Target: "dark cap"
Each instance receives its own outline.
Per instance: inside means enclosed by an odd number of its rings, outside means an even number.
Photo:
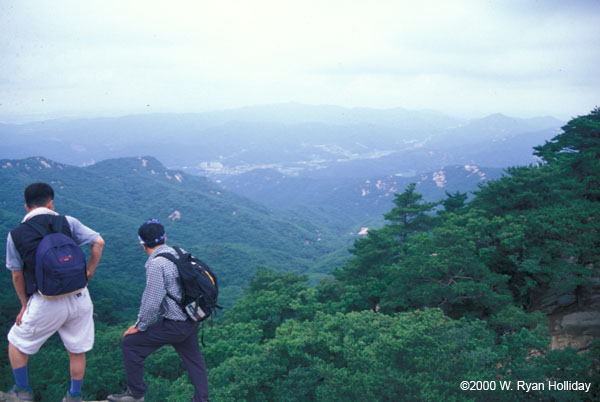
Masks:
[[[165,243],[166,232],[164,228],[159,219],[148,219],[145,223],[140,226],[138,230],[138,238],[141,243],[147,247],[151,248]]]

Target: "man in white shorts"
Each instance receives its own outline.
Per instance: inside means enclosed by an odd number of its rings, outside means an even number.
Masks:
[[[47,229],[56,225],[60,218],[67,224],[62,225],[61,232],[70,237],[80,246],[87,245],[91,247],[89,260],[86,267],[87,279],[92,277],[102,255],[104,241],[98,233],[92,230],[73,217],[60,215],[54,211],[54,192],[51,186],[45,183],[33,183],[25,189],[25,207],[27,214],[20,225],[16,226],[7,236],[6,266],[11,271],[14,286],[22,306],[8,335],[9,346],[8,353],[15,380],[15,384],[8,393],[22,400],[34,400],[33,391],[29,384],[27,373],[28,356],[36,353],[50,336],[58,332],[69,354],[70,364],[71,385],[62,402],[82,401],[81,389],[86,365],[85,353],[92,349],[94,341],[93,307],[87,286],[71,294],[54,298],[47,298],[38,293],[35,278],[35,251],[43,236],[24,223],[30,220]]]

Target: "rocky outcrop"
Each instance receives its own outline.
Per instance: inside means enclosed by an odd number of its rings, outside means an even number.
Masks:
[[[596,338],[600,338],[600,269],[595,267],[595,272],[585,285],[571,292],[563,292],[555,290],[549,290],[539,295],[535,299],[533,308],[547,314],[549,321],[549,326],[552,337],[552,349],[561,349],[569,346],[583,350]]]
[[[0,392],[0,402],[18,402],[22,400],[15,398],[14,398],[3,392]]]
[[[23,400],[12,397],[7,394],[3,392],[0,392],[0,402],[20,402]],[[84,401],[87,402],[109,402],[107,401]]]
[[[600,337],[600,312],[594,311],[582,311],[568,314],[562,317],[560,324],[561,328],[564,332],[579,335],[585,335],[597,337]]]

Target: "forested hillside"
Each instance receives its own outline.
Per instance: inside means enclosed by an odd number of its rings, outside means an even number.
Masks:
[[[592,401],[600,398],[600,327],[598,323],[600,270],[600,108],[570,121],[553,140],[535,148],[540,165],[508,168],[504,177],[481,186],[473,199],[458,191],[450,193],[440,203],[425,201],[412,183],[395,195],[393,207],[385,215],[386,225],[355,241],[348,261],[341,265],[332,264],[333,276],[309,287],[307,274],[291,269],[284,259],[266,261],[245,286],[244,296],[221,318],[205,329],[205,352],[212,401],[450,401],[525,400]],[[89,354],[84,393],[88,399],[99,399],[125,386],[119,341],[125,328],[133,322],[138,301],[134,277],[142,275],[143,256],[133,238],[139,217],[161,215],[177,243],[185,243],[192,235],[182,219],[171,222],[163,215],[188,202],[206,211],[223,209],[233,198],[193,194],[158,181],[178,182],[176,175],[150,166],[153,161],[131,160],[131,169],[106,177],[112,161],[74,172],[90,179],[89,204],[74,196],[79,191],[65,183],[53,183],[62,193],[56,204],[78,216],[101,216],[97,224],[124,230],[108,240],[119,248],[118,269],[103,261],[105,272],[135,272],[126,285],[119,280],[126,277],[100,278],[91,287],[98,313],[96,347]],[[192,390],[176,352],[165,347],[146,361],[147,401],[189,401]],[[63,394],[68,380],[68,358],[55,337],[30,361],[31,382],[42,400],[53,401]],[[336,248],[307,238],[312,228],[270,216],[276,213],[265,210],[260,214],[247,216],[253,227],[266,226],[273,239],[294,230],[294,261],[309,261]],[[551,336],[557,331],[568,332],[566,327],[551,327],[548,314],[540,302],[550,293],[565,297],[553,314],[576,311],[588,314],[587,327],[580,329],[578,348],[551,349]],[[211,234],[255,248],[277,246],[275,241],[263,244],[235,226],[216,231],[201,215],[195,215],[193,228],[203,234],[190,248],[207,253],[219,244],[203,242]],[[21,190],[2,195],[2,225],[5,230],[20,218]],[[7,327],[17,313],[16,297],[5,291],[0,301],[4,323]],[[2,178],[6,186],[22,188],[34,166],[31,160],[26,168]],[[127,184],[135,168],[158,180],[139,188]],[[121,202],[107,216],[101,208],[107,197]],[[228,252],[210,254],[209,263],[217,267]],[[2,387],[10,386],[10,371],[5,357]],[[228,209],[220,216],[231,226],[242,209],[235,216]],[[96,184],[112,182],[117,190],[107,192]],[[312,255],[301,246],[324,247]],[[154,197],[144,197],[152,186],[158,186]],[[554,389],[567,382],[571,391]],[[209,194],[217,189],[204,182]],[[571,390],[582,383],[587,390]]]
[[[245,297],[229,312],[224,323],[211,329],[206,353],[212,366],[211,382],[216,400],[340,401],[355,400],[596,400],[600,394],[600,331],[597,321],[586,328],[587,344],[579,350],[572,348],[551,350],[547,316],[535,306],[539,296],[555,290],[563,295],[576,295],[572,304],[593,313],[598,311],[600,182],[600,109],[571,121],[557,137],[534,150],[543,161],[542,165],[510,168],[505,176],[482,187],[473,200],[467,203],[465,193],[449,193],[438,213],[432,213],[437,204],[423,201],[412,184],[395,197],[395,207],[385,215],[388,225],[355,242],[351,260],[334,272],[334,279],[324,281],[316,288],[307,288],[304,277],[266,270],[260,271],[248,285]],[[588,391],[560,391],[552,388],[563,381],[589,384]],[[468,391],[461,390],[461,381],[474,381],[467,384]],[[520,388],[518,383],[540,385]]]
[[[171,245],[180,245],[200,256],[220,273],[222,302],[228,308],[241,294],[241,287],[253,274],[257,266],[274,266],[280,269],[307,273],[317,279],[329,271],[329,263],[342,261],[347,257],[344,251],[351,240],[329,232],[326,227],[308,221],[302,217],[273,210],[222,189],[207,179],[167,169],[153,158],[129,158],[109,160],[83,168],[65,165],[39,157],[23,160],[0,160],[0,179],[3,189],[0,199],[0,231],[5,234],[21,220],[24,213],[23,188],[33,181],[47,181],[56,189],[56,209],[61,213],[73,215],[102,234],[107,244],[96,276],[90,285],[95,297],[100,321],[114,323],[133,314],[143,286],[144,254],[137,241],[137,226],[150,217],[158,217],[164,222]],[[1,275],[0,283],[12,291],[9,275]],[[0,262],[4,267],[5,245],[4,241],[0,245]],[[4,292],[1,298],[15,302],[12,292]]]

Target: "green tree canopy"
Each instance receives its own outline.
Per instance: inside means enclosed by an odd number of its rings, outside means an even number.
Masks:
[[[600,108],[596,108],[587,115],[578,117],[571,120],[562,128],[563,132],[544,144],[534,148],[537,156],[541,157],[543,161],[551,165],[557,165],[563,173],[574,177],[584,185],[584,196],[590,200],[600,201]]]
[[[392,210],[384,215],[385,219],[390,221],[390,228],[392,233],[398,237],[400,243],[406,242],[407,237],[414,233],[426,231],[431,229],[435,223],[435,217],[429,214],[439,203],[433,202],[424,202],[422,195],[415,191],[416,183],[411,183],[403,193],[395,195],[394,203],[395,205]]]

